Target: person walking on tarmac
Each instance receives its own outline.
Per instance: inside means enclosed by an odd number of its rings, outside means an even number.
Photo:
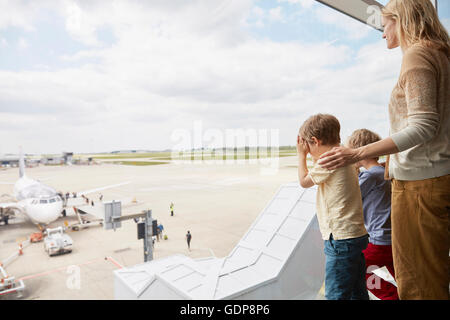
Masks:
[[[157,230],[158,238],[162,238],[163,236],[163,232],[164,228],[162,224],[160,224],[157,226]]]
[[[188,246],[189,251],[190,249],[190,244],[192,237],[191,233],[189,232],[191,231],[187,231],[186,238]]]
[[[170,205],[171,216],[175,215],[174,214],[174,205],[172,202]]]

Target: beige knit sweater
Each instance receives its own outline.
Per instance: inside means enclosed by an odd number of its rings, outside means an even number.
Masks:
[[[400,152],[391,156],[389,162],[389,177],[401,180],[420,180],[442,176],[450,174],[450,63],[449,56],[440,51],[417,44],[405,50],[399,80],[392,92],[389,109],[391,137],[398,148]]]

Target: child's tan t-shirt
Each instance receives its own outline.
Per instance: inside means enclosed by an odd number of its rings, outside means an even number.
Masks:
[[[321,233],[324,240],[329,240],[330,234],[332,234],[334,240],[340,240],[360,237],[367,234],[364,224],[362,201],[356,170],[354,166],[348,166],[333,170],[324,169],[315,163],[309,174],[314,184],[318,185],[318,189],[316,203],[317,216]]]

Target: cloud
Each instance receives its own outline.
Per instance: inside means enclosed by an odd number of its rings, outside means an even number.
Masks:
[[[396,70],[400,63],[399,56],[387,53],[382,41],[363,47],[357,51],[340,43],[277,42],[267,39],[254,39],[247,31],[249,15],[262,17],[264,13],[249,0],[231,1],[126,1],[67,1],[51,7],[63,20],[69,36],[87,46],[73,54],[64,54],[60,59],[79,64],[50,71],[44,70],[0,71],[0,136],[3,142],[1,152],[15,151],[17,145],[22,144],[28,152],[58,152],[65,150],[88,152],[135,148],[140,149],[164,149],[172,146],[171,133],[178,128],[191,128],[193,121],[202,119],[205,128],[279,128],[281,132],[281,144],[290,144],[302,120],[314,112],[332,112],[342,119],[343,127],[351,129],[363,125],[386,135],[387,127],[387,104],[390,92],[396,80]],[[97,30],[106,27],[114,34],[114,43],[107,47],[100,46]],[[272,14],[282,14],[281,9]],[[31,8],[22,12],[33,12]]]
[[[0,15],[0,30],[10,27],[14,27],[21,28],[25,30],[30,31],[34,30],[33,22],[36,14],[38,10],[38,6],[36,4],[21,0],[4,0],[0,2],[0,12],[4,13]]]
[[[98,41],[95,35],[96,25],[92,20],[88,19],[89,15],[85,14],[78,5],[78,4],[74,2],[72,3],[67,3],[66,10],[67,17],[66,20],[66,28],[69,33],[74,37],[80,41],[88,45],[98,45]]]
[[[315,11],[316,18],[320,21],[342,31],[343,38],[354,39],[361,39],[367,36],[367,35],[374,30],[370,27],[359,22],[352,18],[338,12],[329,8],[324,6],[319,6]]]
[[[278,6],[278,7],[270,9],[269,12],[269,20],[274,21],[275,21],[279,22],[284,20],[283,15],[283,11],[282,7]]]
[[[443,25],[447,30],[447,32],[450,32],[450,18],[442,18],[444,19],[440,19],[442,24],[443,24]]]
[[[18,47],[22,50],[26,49],[30,46],[29,45],[28,41],[24,38],[20,37],[22,38],[19,38],[18,43],[17,42]]]
[[[277,0],[278,3],[286,3],[295,4],[299,4],[304,8],[310,8],[314,5],[315,1],[316,0]]]

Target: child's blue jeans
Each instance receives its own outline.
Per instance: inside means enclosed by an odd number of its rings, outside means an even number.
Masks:
[[[329,240],[324,240],[324,251],[326,256],[325,277],[325,298],[328,300],[369,300],[366,284],[365,272],[366,274],[365,258],[362,251],[367,248],[368,242],[368,235],[356,238],[341,240],[334,240],[331,233]]]

